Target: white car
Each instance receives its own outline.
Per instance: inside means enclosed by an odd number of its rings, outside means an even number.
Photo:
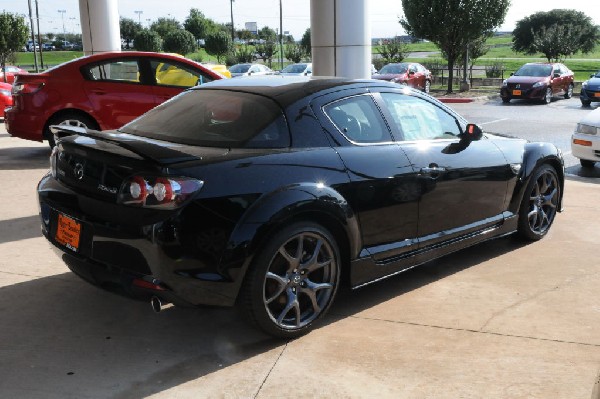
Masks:
[[[279,74],[285,76],[312,76],[312,63],[297,63],[293,64],[287,66],[281,70]]]
[[[572,136],[571,143],[571,148],[573,156],[579,158],[582,167],[594,167],[595,162],[600,162],[600,107],[588,114],[578,123],[575,131]]]
[[[248,76],[271,75],[275,72],[263,64],[257,64],[244,63],[231,66],[229,69],[232,78],[243,76]]]

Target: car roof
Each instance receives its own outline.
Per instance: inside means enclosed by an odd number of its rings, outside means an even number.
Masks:
[[[387,87],[396,89],[401,88],[399,85],[385,81],[369,79],[354,79],[335,77],[317,77],[295,76],[267,75],[269,76],[251,77],[236,79],[227,79],[215,81],[199,86],[193,88],[190,90],[225,90],[252,93],[271,98],[276,101],[284,108],[307,96],[320,92],[343,87],[348,88]]]

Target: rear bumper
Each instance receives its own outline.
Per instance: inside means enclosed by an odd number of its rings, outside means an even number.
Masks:
[[[43,125],[40,125],[39,121],[40,117],[35,115],[31,115],[27,113],[19,111],[16,107],[13,106],[5,109],[5,126],[8,133],[12,136],[24,139],[40,142],[44,140],[43,135]]]
[[[42,233],[54,246],[71,270],[90,283],[131,296],[146,299],[156,295],[165,301],[183,305],[232,306],[235,302],[242,278],[235,279],[230,277],[213,258],[205,258],[196,250],[197,241],[187,235],[177,224],[182,215],[175,213],[162,213],[159,217],[135,214],[136,209],[125,209],[129,216],[124,217],[118,205],[78,195],[47,174],[40,182],[38,188]],[[59,214],[74,219],[81,226],[77,249],[73,250],[56,241]],[[132,225],[124,224],[124,220],[134,221]],[[155,289],[147,288],[150,283]],[[136,223],[145,219],[145,223]]]

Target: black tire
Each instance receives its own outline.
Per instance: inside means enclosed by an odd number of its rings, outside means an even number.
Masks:
[[[580,159],[580,163],[582,167],[587,168],[593,168],[595,165],[595,161]]]
[[[538,240],[544,237],[549,230],[553,222],[557,212],[561,188],[556,170],[548,164],[544,164],[536,169],[533,173],[525,191],[524,192],[519,211],[518,233],[521,238],[532,241]]]
[[[583,107],[590,107],[591,105],[591,101],[589,100],[581,100],[581,103]]]
[[[574,86],[571,82],[568,87],[566,93],[565,91],[564,98],[566,99],[570,99],[573,95]]]
[[[511,99],[508,97],[502,97],[502,102],[505,104],[511,103],[510,102]]]
[[[552,100],[552,88],[548,87],[546,90],[544,97],[542,100],[544,104],[550,104]]]
[[[68,112],[62,114],[56,115],[51,118],[48,123],[48,127],[44,133],[44,136],[48,141],[51,148],[55,146],[54,138],[53,134],[49,131],[49,126],[56,125],[66,125],[82,127],[96,130],[100,129],[96,121],[90,117],[84,114],[73,112]]]
[[[326,229],[318,224],[307,222],[299,222],[278,231],[256,256],[246,275],[240,296],[242,308],[249,320],[269,335],[288,339],[298,337],[309,332],[317,321],[325,314],[333,302],[339,285],[341,269],[339,249],[332,234]]]

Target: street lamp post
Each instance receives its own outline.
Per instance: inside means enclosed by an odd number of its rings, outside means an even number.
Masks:
[[[230,0],[231,19],[231,34],[232,42],[234,42],[235,38],[234,22],[233,15],[233,2],[236,0]]]
[[[63,9],[61,10],[56,10],[61,14],[63,29],[63,49],[66,43],[66,33],[64,20],[64,16],[66,12],[67,11]]]
[[[138,19],[140,26],[141,24],[141,14],[143,14],[143,11],[141,10],[135,10],[134,13],[138,15]]]

